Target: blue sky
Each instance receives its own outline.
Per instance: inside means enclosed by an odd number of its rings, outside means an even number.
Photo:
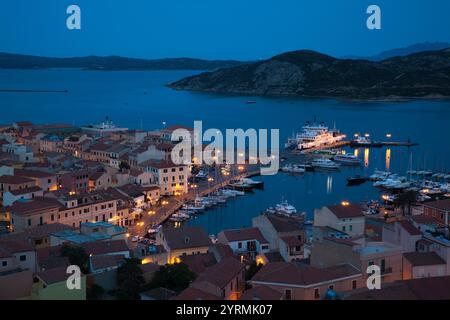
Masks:
[[[0,51],[51,56],[115,55],[149,58],[176,57],[185,56],[212,59],[251,59],[266,58],[285,51],[300,49],[312,49],[336,56],[349,55],[371,55],[387,49],[406,46],[417,42],[430,41],[450,41],[450,0],[249,0],[131,0],[127,1],[109,0],[15,0],[0,2]],[[371,31],[366,28],[366,8],[371,4],[378,4],[382,10],[382,31]],[[69,31],[66,27],[66,8],[71,4],[79,4],[82,14],[82,30]]]

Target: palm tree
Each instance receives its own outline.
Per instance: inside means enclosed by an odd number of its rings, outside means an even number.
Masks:
[[[407,206],[408,210],[408,215],[412,214],[411,213],[411,204],[415,202],[417,197],[416,192],[412,191],[407,191],[402,193],[401,193],[396,197],[394,201],[394,205],[397,207],[401,207],[402,209],[403,216],[405,216],[405,209]]]

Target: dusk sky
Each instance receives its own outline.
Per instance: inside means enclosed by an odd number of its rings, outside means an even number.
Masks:
[[[128,1],[107,0],[13,0],[0,3],[0,51],[49,56],[117,55],[147,58],[180,57],[192,57],[212,59],[240,59],[244,60],[266,58],[285,51],[301,49],[312,49],[336,56],[351,55],[367,56],[386,50],[425,41],[439,41],[450,42],[450,1],[446,0],[296,0],[135,0]],[[366,8],[372,4],[380,5],[382,12],[382,31],[366,29]],[[66,27],[66,9],[71,3],[81,6],[82,30],[69,31]]]

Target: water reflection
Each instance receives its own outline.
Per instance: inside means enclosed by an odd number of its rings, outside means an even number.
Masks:
[[[389,148],[386,149],[385,163],[386,171],[390,171],[390,167],[391,153],[391,149]]]
[[[357,158],[359,154],[359,149],[355,149],[354,152],[354,154]]]
[[[364,166],[367,167],[369,166],[369,148],[365,148],[364,153]]]
[[[327,178],[326,187],[327,185],[327,194],[331,194],[332,192],[333,181],[333,177],[332,175],[328,175]]]

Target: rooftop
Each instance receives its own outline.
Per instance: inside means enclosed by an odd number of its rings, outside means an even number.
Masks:
[[[439,200],[435,201],[427,202],[423,204],[424,206],[429,207],[435,208],[437,209],[449,211],[450,209],[450,199],[442,199],[444,200]]]
[[[446,265],[446,261],[442,259],[439,255],[434,252],[406,252],[408,253],[403,253],[403,257],[411,263],[411,265],[416,266],[442,265]]]
[[[336,217],[340,219],[349,218],[353,218],[364,217],[363,210],[360,204],[347,204],[349,205],[337,204],[339,205],[334,205],[328,206],[328,208]]]
[[[176,228],[166,227],[162,229],[163,234],[168,245],[171,250],[190,248],[197,247],[208,247],[211,243],[210,239],[202,227],[182,226],[184,227]]]
[[[229,242],[241,241],[250,240],[257,240],[261,243],[268,243],[268,242],[264,237],[258,228],[253,227],[253,228],[231,229],[227,230],[223,230],[223,232],[226,238]]]

